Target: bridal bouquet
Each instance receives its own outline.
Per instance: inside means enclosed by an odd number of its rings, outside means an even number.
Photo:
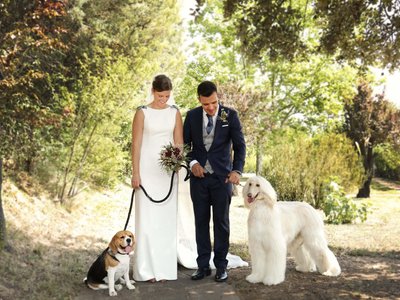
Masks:
[[[160,164],[164,170],[165,169],[168,172],[178,171],[181,166],[185,164],[187,151],[185,147],[181,147],[175,146],[171,143],[168,143],[170,144],[164,146],[161,150],[160,155]]]

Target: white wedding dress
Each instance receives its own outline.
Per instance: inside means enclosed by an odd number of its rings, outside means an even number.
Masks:
[[[177,280],[177,176],[175,176],[173,188],[170,197],[162,203],[152,203],[145,195],[141,189],[137,189],[135,193],[135,224],[136,248],[133,259],[133,278],[138,281],[146,281],[154,278],[158,280]],[[168,193],[170,185],[171,175],[162,169],[159,163],[161,147],[173,142],[173,134],[176,118],[176,108],[170,106],[164,109],[153,109],[149,107],[142,108],[144,115],[144,122],[143,135],[140,156],[140,168],[141,184],[152,198],[156,200],[163,199]]]
[[[135,191],[135,224],[136,246],[133,259],[133,278],[138,281],[146,281],[154,278],[158,280],[177,280],[177,262],[188,269],[197,269],[197,251],[195,237],[194,216],[188,181],[184,182],[186,170],[182,168],[179,172],[179,196],[178,193],[178,176],[175,176],[173,188],[170,197],[162,203],[153,203],[146,197],[141,189]],[[168,193],[170,185],[171,175],[161,168],[159,162],[161,148],[173,141],[173,131],[176,119],[176,108],[171,106],[165,109],[142,108],[145,118],[140,160],[140,167],[141,183],[151,197],[156,200],[163,199]],[[239,257],[228,253],[228,269],[249,265]],[[212,255],[210,262],[210,267],[215,268]]]

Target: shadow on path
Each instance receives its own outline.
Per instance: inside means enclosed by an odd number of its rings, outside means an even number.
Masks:
[[[184,268],[180,266],[178,270],[178,280],[172,281],[151,283],[145,282],[136,282],[135,286],[136,290],[129,290],[124,286],[123,290],[119,291],[116,299],[124,300],[141,299],[149,300],[158,299],[168,300],[177,299],[203,299],[212,300],[217,299],[236,300],[240,299],[229,283],[229,279],[224,283],[218,283],[214,281],[214,273],[210,276],[198,281],[194,281],[190,279],[190,275],[195,271]],[[94,300],[109,299],[108,290],[103,290],[95,291],[88,288],[82,283],[78,296],[73,299],[78,300]]]

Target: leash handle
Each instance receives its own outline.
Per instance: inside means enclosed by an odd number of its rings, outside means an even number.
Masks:
[[[154,199],[150,196],[142,185],[140,185],[140,187],[146,196],[149,200],[155,203],[161,203],[165,201],[170,196],[172,189],[173,183],[173,179],[176,172],[174,170],[171,176],[170,188],[168,193],[167,196],[160,200],[156,200]],[[133,189],[131,196],[131,198],[129,210],[126,222],[124,228],[125,231],[128,225],[132,209],[134,200],[135,189]],[[181,165],[181,167],[185,168],[187,172],[185,177],[184,180],[185,181],[186,181],[190,178],[190,174],[189,169],[186,165]]]

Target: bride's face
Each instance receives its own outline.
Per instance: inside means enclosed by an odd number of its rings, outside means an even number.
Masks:
[[[159,92],[154,90],[153,93],[154,97],[154,101],[153,102],[156,106],[161,108],[165,107],[166,104],[170,97],[171,91],[165,91]]]

